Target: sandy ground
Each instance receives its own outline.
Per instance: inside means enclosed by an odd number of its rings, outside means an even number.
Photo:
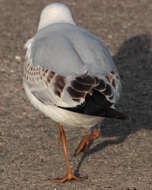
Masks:
[[[48,0],[0,0],[0,108],[0,190],[69,190],[110,190],[152,190],[152,184],[152,101],[152,46],[151,42],[152,26],[152,0],[125,0],[121,1],[117,0],[67,0],[61,1],[68,5],[71,9],[77,24],[84,27],[100,37],[109,49],[119,69],[122,81],[123,89],[123,95],[119,103],[118,107],[130,116],[130,121],[126,121],[106,120],[101,127],[101,137],[93,143],[87,152],[75,158],[73,156],[74,150],[77,146],[82,136],[89,133],[89,130],[77,128],[73,129],[66,129],[68,148],[72,169],[75,173],[90,177],[86,181],[79,183],[74,181],[63,184],[53,184],[47,180],[50,177],[62,177],[65,173],[65,167],[63,154],[58,137],[57,126],[54,122],[32,107],[24,93],[22,85],[23,62],[25,52],[23,48],[24,43],[36,32],[40,11],[46,4],[54,1]]]

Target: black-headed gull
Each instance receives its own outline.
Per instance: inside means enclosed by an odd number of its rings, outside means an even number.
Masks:
[[[73,19],[69,8],[60,3],[53,3],[45,7],[42,11],[37,33],[26,43],[25,47],[27,48],[26,59],[24,67],[24,71],[23,86],[28,97],[33,105],[47,116],[57,122],[66,162],[67,174],[63,179],[53,179],[54,182],[64,182],[67,180],[75,179],[79,181],[83,179],[72,174],[69,164],[68,156],[66,148],[66,143],[65,134],[62,125],[66,125],[72,127],[82,127],[89,128],[93,126],[100,125],[104,118],[105,117],[120,119],[126,119],[125,115],[115,109],[115,105],[119,98],[121,89],[120,78],[116,67],[108,51],[102,42],[94,35],[82,28],[76,25]],[[75,152],[77,156],[88,144],[92,140],[99,136],[99,130],[97,129],[92,132],[92,134],[83,138]]]

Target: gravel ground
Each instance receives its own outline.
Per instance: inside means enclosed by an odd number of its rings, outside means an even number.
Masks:
[[[0,190],[69,190],[112,190],[152,190],[152,150],[151,146],[152,142],[152,82],[152,19],[151,15],[152,11],[152,1],[150,0],[76,0],[66,0],[62,1],[71,8],[77,24],[84,27],[100,37],[109,49],[119,69],[122,81],[123,89],[123,95],[119,103],[118,107],[130,116],[130,120],[126,121],[106,120],[101,127],[101,137],[92,144],[87,152],[75,158],[73,156],[74,150],[77,146],[82,136],[89,133],[89,130],[77,128],[74,129],[66,128],[68,148],[72,170],[83,176],[88,175],[89,179],[81,183],[73,181],[62,184],[53,184],[47,180],[50,177],[59,177],[65,175],[65,166],[64,159],[57,131],[57,124],[32,107],[24,93],[22,85],[23,62],[25,52],[23,48],[24,43],[36,32],[40,11],[46,4],[54,1],[48,0],[0,0],[0,93],[1,97],[0,106]]]

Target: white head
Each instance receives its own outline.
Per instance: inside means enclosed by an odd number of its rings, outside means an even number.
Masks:
[[[72,15],[70,9],[68,7],[61,3],[52,3],[50,4],[43,9],[40,16],[40,21],[38,27],[38,31],[43,28],[50,24],[59,23],[68,23],[76,25],[75,24],[75,23],[72,17]]]

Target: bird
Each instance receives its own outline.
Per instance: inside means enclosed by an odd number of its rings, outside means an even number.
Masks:
[[[42,9],[37,31],[34,36],[27,41],[25,45],[26,50],[24,66],[23,85],[25,92],[32,105],[58,124],[59,135],[63,148],[67,173],[63,178],[49,178],[50,181],[58,183],[63,183],[72,180],[81,181],[86,178],[74,175],[70,167],[66,144],[66,135],[63,126],[68,126],[68,128],[76,127],[89,128],[101,125],[105,117],[124,120],[128,117],[123,113],[117,110],[115,106],[119,99],[121,91],[121,83],[119,74],[116,66],[108,50],[102,41],[95,35],[89,32],[75,23],[70,10],[67,6],[61,3],[51,3]],[[83,137],[73,155],[77,156],[87,148],[90,142],[94,140],[100,136],[100,132],[98,127],[96,127],[91,134]]]

